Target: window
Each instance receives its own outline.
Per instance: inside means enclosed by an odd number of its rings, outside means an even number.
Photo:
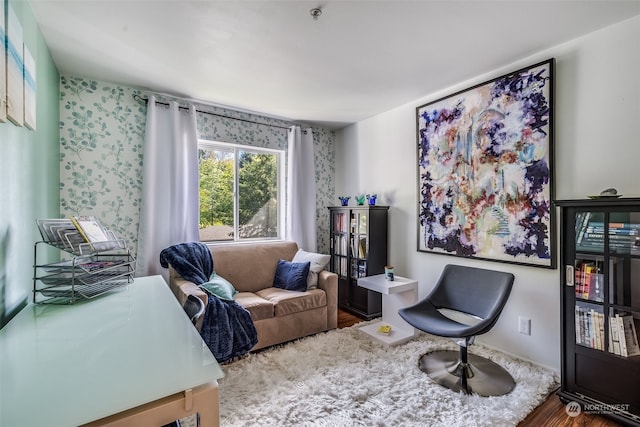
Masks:
[[[282,204],[284,197],[281,193],[281,184],[284,156],[282,151],[200,140],[198,148],[199,163],[200,241],[235,241],[255,239],[277,239],[282,237],[283,211]]]

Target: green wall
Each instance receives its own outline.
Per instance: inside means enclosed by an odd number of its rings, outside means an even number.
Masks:
[[[30,49],[36,63],[36,99],[37,131],[32,131],[8,122],[0,124],[0,326],[4,325],[31,297],[33,269],[33,246],[39,236],[35,222],[36,218],[59,217],[59,74],[33,15],[30,4],[26,1],[10,0],[11,5],[22,23],[24,44]]]

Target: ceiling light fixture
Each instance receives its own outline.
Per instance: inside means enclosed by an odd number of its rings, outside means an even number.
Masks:
[[[314,9],[310,9],[310,14],[313,18],[314,20],[318,20],[319,17],[322,13],[322,9],[320,8],[312,8]]]

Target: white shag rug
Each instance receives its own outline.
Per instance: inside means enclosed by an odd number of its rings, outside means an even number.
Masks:
[[[219,380],[221,427],[258,426],[329,426],[421,426],[515,426],[540,404],[557,385],[557,377],[550,371],[476,344],[470,348],[470,352],[489,358],[509,371],[516,381],[516,388],[509,394],[497,397],[468,396],[454,392],[431,381],[418,367],[418,360],[421,355],[433,349],[458,349],[453,341],[421,333],[415,339],[402,345],[389,347],[375,341],[357,328],[365,323],[309,337],[275,348],[256,353],[222,366],[225,377]]]

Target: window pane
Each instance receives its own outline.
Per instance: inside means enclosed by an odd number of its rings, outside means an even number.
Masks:
[[[198,149],[199,159],[200,183],[199,189],[200,207],[200,241],[221,241],[234,239],[234,201],[233,197],[234,179],[234,165],[235,161],[233,151],[219,148],[211,149]]]
[[[278,236],[277,228],[278,224],[277,195],[278,182],[277,169],[277,157],[273,154],[260,154],[243,151],[238,151],[238,174],[239,192],[238,197],[239,237],[243,239],[254,238],[273,238]]]

